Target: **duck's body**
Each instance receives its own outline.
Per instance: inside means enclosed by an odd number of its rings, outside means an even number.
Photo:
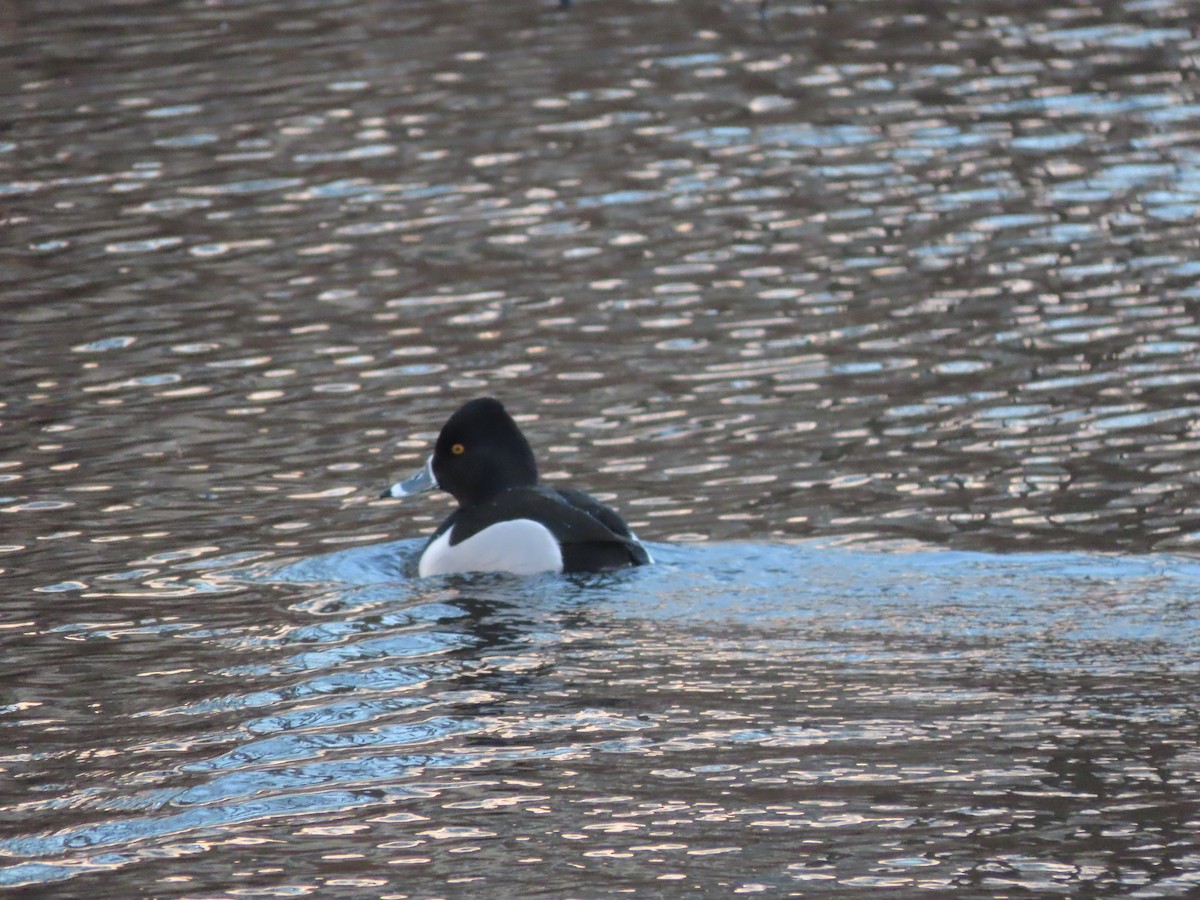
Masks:
[[[443,522],[422,551],[418,568],[420,576],[470,572],[505,572],[522,575],[544,572],[581,572],[604,571],[651,563],[651,557],[616,512],[582,491],[539,486],[534,455],[521,431],[497,400],[484,398],[467,403],[446,422],[427,465],[409,480],[391,486],[383,496],[401,497],[437,486],[454,495],[460,507]]]

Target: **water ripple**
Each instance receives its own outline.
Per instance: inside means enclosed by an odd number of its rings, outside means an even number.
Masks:
[[[768,4],[484,4],[470,9],[413,0],[400,17],[345,0],[330,4],[60,5],[50,17],[0,11],[16,81],[0,152],[7,235],[0,413],[4,676],[0,879],[47,894],[385,893],[511,895],[933,892],[1188,895],[1195,892],[1195,573],[1186,557],[1197,549],[1197,197],[1194,9],[1173,0],[1097,5]],[[444,499],[376,503],[381,485],[422,463],[449,409],[481,392],[502,395],[532,438],[547,482],[579,484],[618,506],[662,560],[655,570],[578,580],[409,582],[420,540],[449,512]],[[886,553],[775,543],[807,537],[897,541]]]

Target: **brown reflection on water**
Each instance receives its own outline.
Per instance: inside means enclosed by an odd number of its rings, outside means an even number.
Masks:
[[[10,464],[7,509],[47,535],[46,514],[91,522],[136,508],[163,531],[152,497],[239,499],[242,522],[310,546],[319,520],[353,511],[378,531],[397,514],[349,492],[415,460],[447,411],[470,395],[496,393],[530,417],[540,447],[571,447],[550,468],[627,502],[656,536],[899,535],[981,546],[1189,547],[1196,526],[1187,460],[1196,445],[1193,215],[1200,189],[1185,123],[1194,107],[1194,40],[1179,9],[1163,3],[1115,19],[1086,5],[1042,11],[999,4],[901,12],[880,4],[776,7],[763,26],[748,3],[704,12],[672,4],[595,4],[569,13],[495,3],[468,20],[415,3],[393,16],[368,3],[304,9],[289,23],[224,6],[172,20],[153,4],[110,14],[165,32],[153,43],[91,26],[107,19],[91,10],[18,28],[22,114],[6,146],[16,263],[7,274],[11,413],[32,448]],[[223,59],[260,76],[242,85],[225,78]]]
[[[440,893],[531,867],[513,883],[567,896],[583,870],[605,885],[641,890],[934,889],[1048,894],[1080,887],[1184,897],[1196,884],[1194,664],[1177,641],[1193,632],[1189,584],[1096,573],[1105,557],[1046,557],[1048,566],[1081,567],[1067,591],[1024,606],[1006,574],[982,604],[1009,616],[984,628],[961,605],[996,559],[970,562],[926,613],[964,643],[912,637],[885,552],[852,563],[877,579],[848,593],[836,579],[822,601],[850,618],[814,633],[808,612],[790,607],[756,631],[740,620],[810,582],[813,560],[785,554],[766,575],[754,559],[773,538],[888,538],[955,548],[1117,551],[1190,551],[1197,535],[1199,183],[1196,11],[1187,3],[772,3],[765,23],[752,2],[494,2],[158,3],[0,3],[8,78],[0,145],[5,264],[0,267],[0,537],[3,769],[17,784],[1,811],[6,862],[47,859],[194,894],[278,885],[278,840],[287,843],[289,886],[374,888],[377,872],[410,871]],[[580,619],[558,611],[513,623],[445,584],[398,596],[401,549],[374,570],[389,588],[345,588],[387,540],[425,535],[447,512],[447,501],[377,502],[379,487],[422,462],[450,410],[484,392],[501,396],[533,440],[547,478],[594,490],[675,561],[661,577],[704,576],[684,606],[723,603],[737,611],[708,629]],[[347,547],[364,555],[316,586],[231,582],[215,574],[236,562],[299,560]],[[619,597],[645,616],[678,599],[672,582]],[[209,861],[192,875],[177,860]]]

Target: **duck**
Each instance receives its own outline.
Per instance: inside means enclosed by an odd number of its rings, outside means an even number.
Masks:
[[[518,574],[602,572],[652,564],[652,557],[619,514],[582,490],[541,485],[534,453],[524,434],[499,400],[489,396],[469,401],[451,415],[442,428],[431,456],[418,472],[382,491],[382,498],[403,498],[436,488],[451,494],[459,505],[427,541],[418,559],[419,577],[475,572],[496,572]]]

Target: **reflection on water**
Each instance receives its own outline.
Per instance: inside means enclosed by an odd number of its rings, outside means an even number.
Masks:
[[[975,547],[1189,548],[1197,531],[1188,461],[1196,449],[1195,235],[1200,176],[1190,135],[1197,47],[1183,6],[1133,3],[1120,17],[1086,6],[1040,10],[997,3],[909,13],[878,3],[775,6],[764,28],[749,5],[598,3],[566,13],[532,4],[497,3],[469,16],[414,2],[399,16],[375,4],[342,2],[304,9],[203,7],[182,16],[153,4],[20,20],[12,41],[25,78],[4,154],[16,260],[4,276],[12,326],[0,337],[11,374],[6,406],[31,446],[7,462],[5,509],[36,535],[91,531],[174,550],[185,533],[172,510],[210,496],[205,543],[242,525],[267,525],[282,544],[319,541],[323,521],[377,469],[409,464],[447,408],[482,391],[499,392],[543,426],[553,466],[574,475],[584,448],[604,448],[597,488],[636,487],[642,528],[666,538],[857,533],[948,540]],[[349,498],[380,534],[392,511],[361,509],[365,494]],[[122,532],[133,505],[141,531]],[[306,519],[295,498],[322,508]],[[263,492],[290,502],[260,506]],[[245,512],[221,515],[234,497]]]
[[[6,713],[28,742],[0,759],[25,790],[5,811],[0,884],[54,883],[104,871],[187,894],[282,881],[294,887],[341,884],[340,871],[370,875],[357,887],[504,894],[533,887],[562,896],[590,883],[600,892],[672,883],[716,893],[884,886],[1042,892],[1086,885],[1099,892],[1153,885],[1153,896],[1184,896],[1200,877],[1195,812],[1200,786],[1195,707],[1198,567],[1181,559],[843,550],[831,545],[712,544],[653,548],[660,565],[613,575],[524,579],[485,576],[408,582],[395,575],[420,542],[406,541],[202,578],[227,605],[236,587],[255,589],[261,605],[235,621],[198,604],[191,620],[64,624],[36,637],[36,662]],[[108,671],[105,694],[73,711],[31,699],[62,691],[65,672]],[[89,719],[88,746],[63,753],[60,732]]]
[[[0,744],[0,879],[73,895],[93,888],[183,896],[337,888],[354,894],[711,893],[954,887],[981,895],[1092,891],[1179,897],[1197,889],[1194,571],[1179,556],[1195,544],[1199,391],[1196,215],[1200,200],[1195,9],[1176,0],[1034,5],[993,0],[926,6],[880,2],[726,2],[502,2],[0,3],[0,39],[10,75],[0,133],[4,389],[0,393]],[[446,513],[442,502],[378,503],[378,487],[422,460],[448,411],[484,392],[504,398],[536,445],[546,477],[594,490],[659,547],[668,564],[612,580],[409,584],[402,560]],[[812,536],[952,548],[920,554],[770,544]]]

